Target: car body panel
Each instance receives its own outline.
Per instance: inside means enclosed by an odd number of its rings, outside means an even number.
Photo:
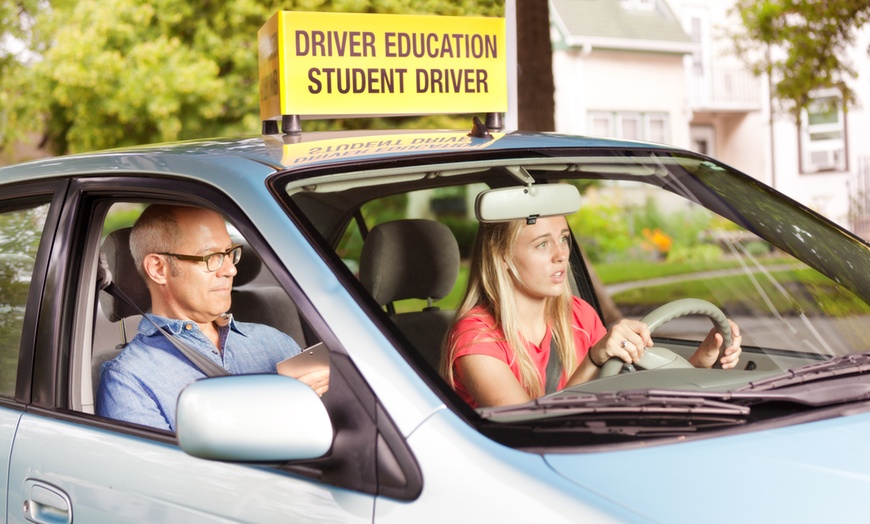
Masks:
[[[10,459],[12,453],[14,437],[21,417],[21,412],[12,409],[0,408],[0,447],[3,451],[3,455],[0,459],[0,465],[5,473],[9,471]],[[7,473],[0,478],[0,486],[5,494],[9,492],[9,477]],[[5,516],[8,502],[8,497],[3,497],[0,501],[0,508]]]
[[[599,496],[595,491],[569,485],[559,474],[548,467],[541,455],[496,445],[460,421],[448,410],[441,410],[430,418],[410,436],[409,442],[424,471],[429,474],[418,502],[432,509],[423,520],[434,522],[453,520],[473,522],[521,522],[533,520],[550,523],[565,522],[642,522],[641,516]],[[377,504],[375,521],[380,522],[406,522],[422,518],[412,506],[387,499],[380,499]]]
[[[653,522],[694,523],[703,515],[704,522],[853,522],[863,520],[864,497],[870,488],[870,457],[861,451],[870,437],[870,414],[865,403],[861,413],[756,432],[617,451],[576,454],[548,454],[545,459],[554,469],[580,485],[643,515]]]
[[[21,509],[30,496],[26,490],[28,480],[38,480],[66,495],[73,504],[72,520],[79,522],[271,522],[284,519],[297,522],[371,522],[374,498],[345,490],[321,485],[270,469],[220,463],[190,457],[175,446],[134,438],[119,438],[117,433],[32,415],[25,415],[21,422],[11,460],[8,522],[26,522]]]

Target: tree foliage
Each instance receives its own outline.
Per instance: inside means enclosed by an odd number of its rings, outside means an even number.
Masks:
[[[854,104],[855,97],[848,81],[858,76],[846,54],[855,40],[855,32],[870,21],[870,3],[864,0],[737,0],[734,10],[742,22],[744,30],[733,37],[738,53],[756,74],[768,73],[773,80],[773,96],[779,102],[780,110],[792,114],[799,122],[801,112],[812,100],[812,92],[828,88],[838,88],[847,107]]]
[[[41,132],[56,154],[174,140],[255,133],[259,131],[256,30],[278,9],[291,10],[502,16],[504,0],[467,0],[455,3],[438,0],[302,0],[280,1],[238,0],[223,3],[206,0],[25,0],[0,7],[0,35],[13,34],[24,42],[30,54],[29,61],[3,54],[0,46],[0,148],[29,130]],[[32,30],[24,38],[20,12],[33,16]]]

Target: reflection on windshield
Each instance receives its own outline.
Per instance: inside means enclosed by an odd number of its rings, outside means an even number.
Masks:
[[[769,195],[751,192],[752,187],[728,179],[732,208],[751,210],[753,233],[695,203],[696,194],[686,193],[684,198],[642,182],[604,181],[586,191],[584,208],[569,219],[576,237],[606,286],[609,297],[624,316],[639,318],[659,305],[686,296],[704,299],[717,305],[742,327],[743,346],[782,351],[765,354],[765,367],[787,369],[797,363],[792,352],[807,352],[819,356],[843,355],[864,349],[860,335],[870,313],[867,304],[853,293],[783,250],[799,244],[798,255],[807,252],[807,240],[816,238],[814,252],[837,253],[837,249],[855,249],[850,245],[832,247],[832,232],[816,221],[789,217],[792,211],[784,204],[760,202]],[[710,328],[708,319],[687,317],[669,322],[655,333],[659,337],[697,341]],[[789,222],[789,227],[777,227],[772,216],[758,214],[755,210],[776,208],[781,222]],[[764,238],[776,238],[779,248]],[[717,178],[710,176],[720,186],[726,185]]]

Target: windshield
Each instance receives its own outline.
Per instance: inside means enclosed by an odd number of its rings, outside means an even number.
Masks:
[[[598,377],[523,406],[522,421],[543,418],[548,399],[551,418],[553,401],[576,407],[564,413],[588,413],[589,405],[632,406],[649,411],[648,403],[629,403],[611,394],[636,390],[703,393],[709,402],[734,402],[721,394],[750,388],[753,383],[842,356],[870,351],[862,332],[870,319],[870,271],[867,245],[826,220],[745,175],[707,159],[687,154],[586,149],[512,159],[456,155],[451,161],[426,159],[426,165],[394,167],[367,164],[366,169],[284,182],[285,197],[304,214],[323,241],[372,295],[387,326],[394,324],[409,353],[419,355],[437,377],[445,337],[466,290],[474,240],[480,226],[474,214],[475,196],[487,188],[524,185],[521,173],[528,173],[536,184],[563,182],[575,185],[583,196],[580,210],[566,217],[571,237],[571,292],[593,308],[607,330],[622,318],[641,320],[660,306],[691,298],[708,302],[740,326],[742,353],[734,370],[673,366]],[[379,225],[411,219],[446,224],[458,248],[457,271],[448,273],[447,291],[433,298],[419,289],[406,292],[402,268],[393,268],[388,258],[401,258],[400,252],[422,249],[415,236],[394,239],[391,257],[376,259],[382,279],[393,279],[385,293],[385,282],[366,282],[368,237]],[[714,324],[706,315],[688,312],[663,323],[653,331],[654,348],[688,361]],[[518,421],[517,410],[497,408],[477,410],[492,421]],[[423,257],[406,258],[416,276],[437,273]],[[409,312],[428,326],[407,328]],[[658,394],[655,402],[672,409],[676,402]],[[744,417],[744,410],[724,410],[731,415]],[[421,312],[439,310],[427,320]]]

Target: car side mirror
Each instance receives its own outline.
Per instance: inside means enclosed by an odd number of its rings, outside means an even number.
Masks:
[[[310,387],[294,379],[278,375],[239,375],[204,379],[192,384],[182,391],[177,404],[177,437],[182,450],[195,457],[232,462],[278,462],[319,458],[326,454],[332,445],[333,429],[328,413],[322,401]]]
[[[530,224],[540,217],[572,214],[579,209],[581,201],[578,189],[570,184],[543,184],[539,185],[529,184],[524,186],[493,189],[483,191],[476,197],[475,208],[476,217],[481,222],[500,222],[521,219],[526,219]]]

